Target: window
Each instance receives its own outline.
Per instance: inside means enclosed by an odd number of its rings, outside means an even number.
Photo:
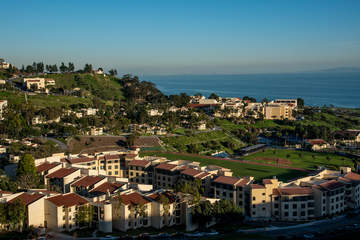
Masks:
[[[262,203],[265,203],[265,200],[262,200]]]
[[[254,202],[256,199],[256,197],[255,197],[252,198]]]
[[[265,193],[262,193],[263,196],[265,196]]]
[[[109,170],[108,175],[112,175],[112,172],[110,171]]]
[[[118,171],[114,171],[116,172],[113,174],[118,175]]]
[[[295,210],[293,213],[293,216],[297,216],[297,212]]]
[[[114,168],[117,169],[118,169],[118,165],[115,165]]]
[[[297,208],[297,204],[293,204],[293,208]]]
[[[289,209],[289,205],[287,204],[285,204],[284,207],[284,209]]]
[[[112,166],[108,166],[108,169],[112,169]]]
[[[284,216],[287,217],[288,217],[289,213],[288,215],[288,212],[284,212]]]
[[[279,206],[278,202],[277,204],[276,202],[274,205],[274,208],[278,208]]]
[[[305,208],[306,206],[306,204],[301,204],[301,208]]]

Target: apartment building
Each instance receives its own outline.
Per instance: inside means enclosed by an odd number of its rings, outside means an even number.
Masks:
[[[130,182],[132,182],[144,184],[152,184],[153,182],[153,170],[151,164],[151,162],[147,160],[132,160],[132,161],[128,163],[129,179]]]
[[[179,166],[175,164],[163,163],[161,163],[155,167],[155,178],[154,183],[157,189],[158,188],[162,188],[167,189],[174,188],[179,176],[180,171],[179,170]]]
[[[59,162],[44,162],[36,166],[37,171],[42,178],[42,179],[45,183],[45,176],[58,170],[62,168],[62,164]]]
[[[273,194],[273,190],[279,187],[280,183],[277,179],[264,179],[262,184],[250,184],[246,186],[245,197],[245,203],[246,215],[250,217],[254,220],[266,220],[271,218],[271,195]]]
[[[276,99],[275,98],[274,103],[284,105],[289,105],[295,107],[297,107],[297,99]]]
[[[32,89],[34,86],[36,90],[38,90],[45,89],[46,85],[45,80],[45,78],[40,78],[36,77],[38,78],[23,78],[23,86],[27,89]]]
[[[309,220],[315,218],[315,203],[313,191],[310,187],[286,187],[284,188],[277,188],[273,189],[273,194],[271,195],[272,211],[271,213],[273,218],[283,221],[296,221]]]
[[[76,180],[70,184],[70,192],[83,193],[87,193],[91,190],[101,185],[106,182],[107,182],[107,178],[104,176],[85,176],[81,178],[77,180]]]
[[[345,209],[346,204],[345,203],[345,184],[337,180],[329,180],[331,181],[326,181],[322,183],[317,184],[312,186],[314,193],[315,201],[316,207],[317,205],[316,212],[316,216],[331,216],[342,213]]]
[[[81,174],[80,169],[76,168],[60,168],[60,169],[49,174],[45,176],[45,184],[49,190],[52,190],[60,192],[66,193],[70,192],[70,185],[73,181],[81,176]]]
[[[45,220],[44,207],[44,199],[45,195],[36,193],[29,193],[21,192],[23,193],[18,193],[11,195],[8,196],[7,203],[11,204],[18,200],[22,201],[25,204],[26,208],[26,219],[25,223],[27,227],[33,226],[34,227],[44,227]]]
[[[126,231],[130,229],[135,229],[143,227],[151,227],[151,209],[152,205],[150,200],[142,195],[136,192],[131,192],[129,193],[125,193],[115,197],[111,200],[112,204],[112,222],[113,228],[122,231]]]
[[[296,119],[292,116],[292,112],[294,108],[293,106],[278,104],[267,104],[265,107],[265,113],[264,115],[265,119],[276,120],[281,120],[285,119],[292,120]]]
[[[45,199],[45,224],[47,228],[52,230],[59,231],[71,231],[79,228],[79,223],[77,217],[81,206],[88,206],[90,205],[89,201],[79,195],[75,193],[68,193],[66,194],[59,195]]]
[[[201,182],[201,188],[203,192],[203,195],[207,196],[210,194],[211,188],[211,181],[213,177],[213,174],[199,170],[191,168],[189,168],[180,172],[180,183],[191,183],[197,180]]]
[[[227,200],[229,200],[244,210],[245,208],[245,186],[249,184],[253,181],[252,177],[239,178],[227,176],[219,176],[213,180],[211,186],[211,192],[209,196],[215,198]]]
[[[168,191],[164,192],[156,192],[146,196],[152,200],[151,213],[151,226],[157,229],[160,229],[164,227],[170,227],[180,222],[180,213],[177,207],[176,199],[176,195],[171,192]]]
[[[345,201],[346,207],[351,209],[355,209],[360,207],[360,174],[355,173],[350,171],[350,172],[345,173],[343,177],[339,178],[340,182],[344,183],[345,187]]]

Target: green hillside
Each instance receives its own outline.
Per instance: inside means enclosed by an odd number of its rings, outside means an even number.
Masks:
[[[27,98],[28,102],[35,106],[37,108],[42,109],[40,108],[51,107],[65,107],[69,106],[73,104],[80,104],[90,105],[92,102],[90,98],[85,98],[73,96],[60,96],[40,94],[36,94],[38,95],[27,95]],[[21,104],[25,103],[25,94],[21,92],[0,91],[0,99],[9,100],[7,101],[11,104]]]
[[[85,74],[73,73],[65,73],[61,74],[60,73],[56,74],[49,74],[42,77],[53,78],[56,82],[55,88],[62,88],[67,90],[71,90],[74,88],[81,88],[81,89],[89,92],[93,95],[98,97],[104,100],[120,100],[124,99],[122,90],[122,86],[116,77],[106,75],[106,76],[98,74],[91,74],[83,73]]]

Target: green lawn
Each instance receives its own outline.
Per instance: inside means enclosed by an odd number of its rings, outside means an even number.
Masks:
[[[71,96],[59,96],[40,94],[36,94],[38,95],[27,95],[27,99],[29,103],[31,103],[36,107],[40,108],[49,107],[57,107],[68,106],[72,104],[76,104],[81,103],[88,105],[91,103],[91,99]],[[0,91],[0,99],[6,99],[11,105],[11,103],[15,103],[20,104],[25,103],[25,98],[24,93],[20,92],[19,92]]]
[[[210,159],[204,158],[200,156],[196,157],[184,155],[180,155],[167,153],[148,153],[141,153],[142,156],[147,155],[157,156],[161,157],[165,157],[170,160],[180,160],[178,159],[185,160],[196,161],[200,162],[201,166],[208,165],[216,165],[231,169],[233,171],[233,175],[238,177],[247,176],[252,176],[256,178],[256,180],[260,180],[264,178],[271,178],[274,176],[283,181],[284,181],[296,178],[296,177],[305,176],[306,174],[305,172],[297,171],[298,170],[285,169],[267,166],[263,166],[243,163],[237,162],[226,161],[217,159]]]
[[[231,131],[239,129],[245,129],[245,125],[240,124],[236,124],[228,120],[224,119],[216,119],[216,125],[220,126],[223,129],[229,131]]]
[[[303,151],[289,150],[275,149],[277,150],[268,149],[263,152],[258,152],[245,157],[243,159],[249,160],[253,160],[259,162],[266,162],[266,160],[260,158],[274,158],[274,159],[278,158],[285,159],[291,161],[292,165],[290,166],[312,170],[317,168],[317,166],[322,166],[333,169],[337,169],[341,166],[347,166],[352,167],[353,165],[352,161],[349,158],[330,153],[319,153]]]

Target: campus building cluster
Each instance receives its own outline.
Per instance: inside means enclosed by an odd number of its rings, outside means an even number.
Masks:
[[[189,107],[194,108],[202,109],[208,112],[213,112],[214,117],[227,118],[236,118],[250,116],[256,118],[264,117],[264,119],[277,120],[284,120],[282,119],[294,120],[293,111],[297,109],[298,104],[296,99],[277,99],[273,101],[269,102],[252,102],[248,100],[244,100],[240,98],[228,98],[208,99],[203,96],[192,96]]]
[[[112,233],[113,229],[124,231],[145,227],[153,227],[159,229],[166,226],[185,225],[187,230],[193,230],[197,228],[197,224],[192,222],[192,209],[194,205],[194,196],[174,191],[175,187],[181,184],[198,182],[200,186],[202,196],[200,201],[209,201],[213,203],[222,199],[231,201],[242,210],[244,214],[249,220],[258,221],[306,221],[340,214],[349,209],[356,209],[360,207],[360,174],[352,172],[351,168],[341,167],[339,171],[325,169],[311,175],[288,182],[282,182],[275,178],[271,179],[264,179],[257,183],[253,177],[234,177],[229,169],[213,165],[201,166],[199,162],[180,160],[174,161],[159,157],[139,157],[137,148],[132,150],[104,152],[84,155],[72,155],[56,154],[50,157],[35,160],[37,171],[43,179],[46,189],[30,189],[25,192],[15,193],[0,191],[0,201],[10,204],[18,199],[22,200],[25,204],[27,209],[27,226],[44,227],[57,231],[70,231],[80,227],[81,223],[79,216],[83,216],[85,210],[91,212],[91,222],[97,225],[100,231]]]

